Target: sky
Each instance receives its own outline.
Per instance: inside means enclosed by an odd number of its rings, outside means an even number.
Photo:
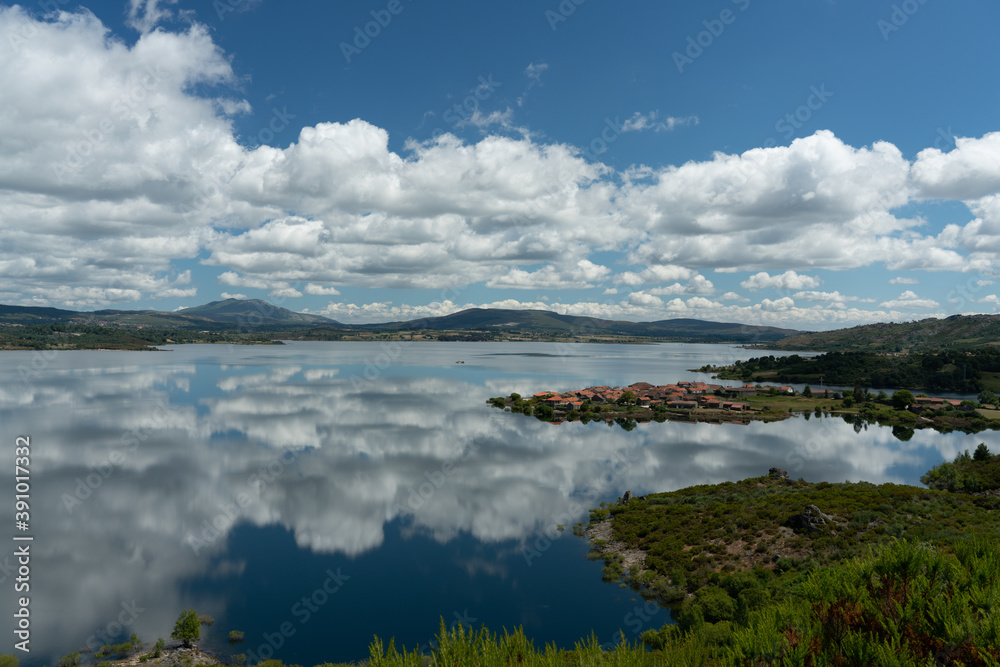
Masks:
[[[0,3],[0,303],[92,310],[105,308],[175,310],[225,298],[254,298],[348,323],[413,319],[477,307],[535,309],[634,321],[688,318],[822,330],[872,322],[997,312],[1000,301],[1000,41],[994,39],[1000,8],[993,0],[718,0],[694,3],[512,0],[502,3],[396,0],[338,2],[254,0],[38,0],[22,5]]]

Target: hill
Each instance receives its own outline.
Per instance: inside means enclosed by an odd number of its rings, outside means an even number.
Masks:
[[[769,347],[782,350],[803,350],[891,352],[912,352],[924,350],[969,347],[994,346],[1000,344],[1000,315],[957,315],[942,319],[930,318],[914,322],[896,323],[879,323],[823,332],[801,333],[784,338]]]
[[[431,330],[438,331],[467,331],[539,334],[584,337],[620,336],[691,342],[769,343],[800,332],[794,330],[771,327],[686,319],[676,319],[651,322],[631,322],[561,314],[542,310],[517,310],[473,308],[449,315],[415,320],[357,326],[361,329],[391,331]]]

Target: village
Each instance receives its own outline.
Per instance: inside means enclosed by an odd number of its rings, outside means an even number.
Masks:
[[[680,381],[672,384],[656,385],[646,382],[636,382],[624,387],[602,385],[567,391],[539,391],[527,398],[515,393],[507,397],[492,398],[487,401],[497,408],[533,416],[551,423],[600,420],[606,422],[647,423],[651,421],[701,421],[719,423],[747,424],[753,421],[772,421],[785,419],[795,414],[839,414],[847,418],[865,418],[883,423],[911,428],[940,427],[944,430],[981,430],[986,424],[972,423],[968,420],[995,422],[996,416],[992,410],[985,413],[979,408],[989,407],[966,400],[919,395],[915,397],[908,391],[895,393],[891,399],[883,391],[876,395],[865,390],[812,389],[807,385],[800,391],[789,385],[746,384],[734,386],[693,381]],[[896,399],[907,396],[903,405]]]

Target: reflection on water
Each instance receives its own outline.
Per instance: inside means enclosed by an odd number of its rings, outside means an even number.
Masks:
[[[567,642],[594,629],[607,641],[620,628],[635,636],[634,595],[600,582],[600,564],[584,561],[585,544],[568,534],[590,507],[630,490],[639,494],[760,475],[776,464],[808,480],[914,483],[928,467],[984,440],[997,451],[996,434],[943,435],[921,430],[900,441],[889,429],[819,417],[745,426],[671,423],[641,425],[630,432],[597,424],[547,424],[487,407],[488,396],[644,380],[667,382],[696,376],[684,369],[748,356],[743,350],[701,345],[426,344],[387,352],[385,346],[359,343],[298,343],[279,348],[182,347],[163,353],[60,352],[37,374],[22,382],[17,370],[32,358],[22,353],[0,354],[0,421],[5,439],[23,433],[32,435],[33,652],[26,664],[42,664],[85,645],[98,633],[137,632],[150,642],[169,633],[179,609],[194,607],[217,618],[208,643],[219,647],[229,629],[244,630],[253,651],[288,620],[297,633],[283,639],[278,655],[301,664],[362,658],[374,632],[413,644],[432,638],[440,616],[474,618],[495,627],[522,625],[540,641]],[[13,594],[3,596],[4,611],[13,611]],[[331,626],[341,631],[331,645]]]

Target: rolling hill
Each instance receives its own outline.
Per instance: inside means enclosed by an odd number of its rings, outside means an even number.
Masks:
[[[676,319],[647,322],[619,321],[561,314],[540,310],[469,309],[445,316],[387,323],[347,325],[318,315],[299,313],[255,299],[227,299],[172,312],[148,310],[104,310],[89,312],[22,306],[0,306],[0,324],[45,325],[78,325],[220,331],[235,330],[249,326],[260,332],[305,332],[304,336],[309,338],[309,330],[337,330],[346,333],[364,334],[406,331],[471,332],[486,334],[514,334],[538,337],[605,337],[609,336],[671,341],[755,344],[768,344],[798,333],[794,330],[773,327],[713,322],[690,319]]]
[[[956,315],[943,319],[930,318],[914,322],[896,323],[879,323],[823,332],[799,333],[775,342],[773,349],[790,350],[860,351],[895,353],[961,347],[976,347],[1000,345],[1000,315],[983,315]]]
[[[609,320],[590,317],[564,315],[549,311],[532,310],[479,309],[473,308],[449,315],[417,320],[358,326],[366,329],[388,331],[418,330],[471,331],[544,334],[582,337],[617,336],[708,342],[769,343],[800,332],[794,330],[763,326],[713,322],[690,319],[676,319],[651,322],[637,322]]]

